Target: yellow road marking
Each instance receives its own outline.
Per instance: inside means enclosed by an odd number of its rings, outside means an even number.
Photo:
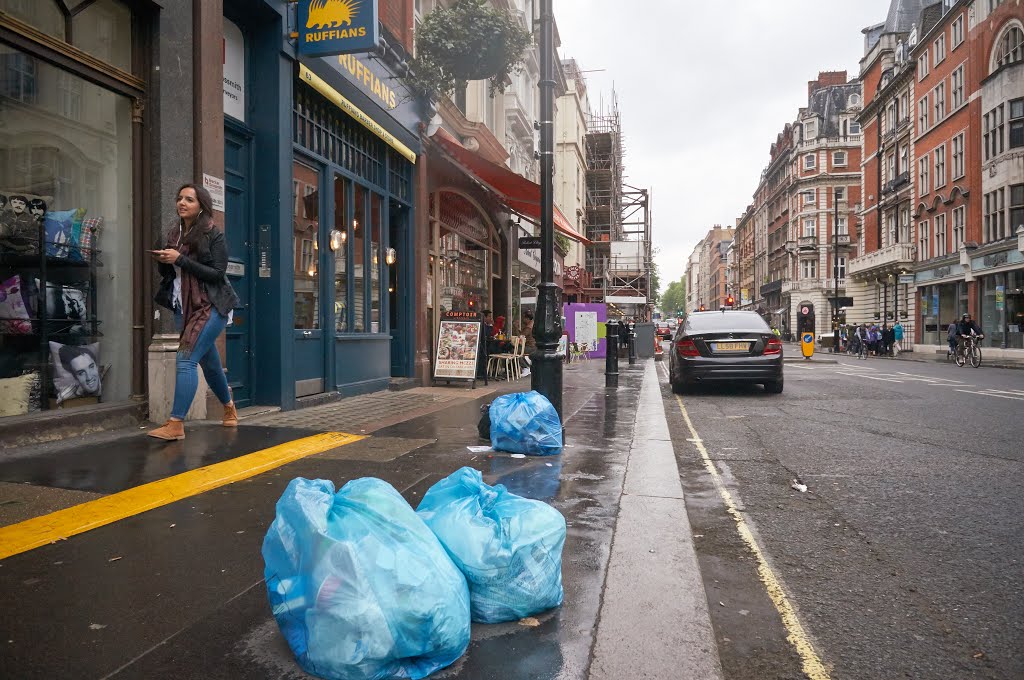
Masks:
[[[342,433],[324,433],[294,441],[129,489],[102,498],[5,527],[0,527],[0,560],[121,520],[234,482],[253,477],[291,462],[365,439],[364,436]]]
[[[738,532],[756,558],[758,567],[758,574],[782,620],[787,632],[787,639],[794,647],[801,659],[804,673],[811,680],[830,680],[830,673],[819,657],[803,627],[781,583],[770,567],[759,545],[745,519],[739,511],[731,494],[726,487],[720,474],[710,457],[689,415],[681,398],[676,398],[687,426],[693,436],[690,440],[700,453],[706,468],[713,478],[714,484],[736,524]]]

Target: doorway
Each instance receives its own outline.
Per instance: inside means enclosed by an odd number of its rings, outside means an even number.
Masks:
[[[250,269],[253,244],[252,193],[252,162],[251,153],[252,133],[244,126],[229,120],[225,127],[225,222],[224,227],[229,256],[227,276],[239,299],[239,303],[233,310],[232,324],[225,331],[227,378],[236,405],[242,408],[253,404],[252,378],[252,291],[253,281]]]

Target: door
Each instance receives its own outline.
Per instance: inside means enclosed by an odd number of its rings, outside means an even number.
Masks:
[[[293,355],[296,399],[326,392],[325,311],[321,266],[321,236],[320,221],[324,200],[321,184],[322,171],[312,164],[296,159],[293,163],[292,227],[293,231],[293,269],[294,350]]]
[[[239,298],[239,303],[233,312],[233,323],[226,328],[227,377],[237,407],[245,407],[252,404],[252,366],[253,360],[251,331],[252,325],[252,280],[250,267],[253,244],[251,142],[251,135],[238,125],[227,125],[225,131],[225,235],[229,253],[228,278]]]

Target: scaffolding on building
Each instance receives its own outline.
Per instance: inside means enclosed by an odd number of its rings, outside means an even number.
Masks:
[[[586,234],[591,243],[586,252],[586,268],[594,276],[592,295],[618,307],[626,315],[647,317],[650,303],[652,266],[650,191],[627,185],[624,171],[625,147],[617,96],[613,91],[608,107],[602,100],[595,113],[588,115],[586,141],[587,168],[586,187]]]

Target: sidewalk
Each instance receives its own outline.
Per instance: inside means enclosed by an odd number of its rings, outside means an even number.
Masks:
[[[482,444],[475,431],[481,405],[502,392],[529,390],[529,379],[473,391],[462,388],[433,388],[369,395],[292,413],[267,414],[245,421],[235,433],[215,425],[191,425],[186,441],[162,445],[136,429],[0,458],[0,526],[41,514],[94,499],[113,502],[125,489],[136,495],[145,483],[175,483],[177,496],[140,513],[6,558],[0,564],[0,595],[18,616],[0,620],[0,637],[8,641],[4,669],[14,677],[61,677],[73,668],[77,677],[274,678],[302,677],[281,637],[266,602],[260,547],[283,487],[296,476],[330,478],[339,487],[352,478],[375,475],[392,483],[414,506],[432,484],[465,464],[481,469],[487,483],[502,483],[515,493],[549,502],[566,516],[568,532],[563,558],[564,606],[525,622],[475,627],[469,652],[435,678],[721,677],[718,659],[653,360],[620,367],[620,388],[605,389],[602,362],[589,360],[565,368],[564,411],[567,447],[561,457],[516,459],[504,453],[472,453],[465,447]],[[276,469],[189,497],[179,481],[195,471],[240,464],[268,446],[288,447],[343,427],[367,438],[294,459]],[[75,592],[106,593],[103,597],[81,598]]]
[[[933,352],[924,352],[920,351],[902,352],[896,356],[890,356],[870,357],[876,359],[928,363],[953,363],[947,358],[945,350],[940,349]],[[983,358],[981,367],[1013,369],[1024,370],[1024,359],[1008,358],[990,358],[985,356],[985,348],[982,348]],[[811,361],[832,362],[840,358],[854,358],[852,354],[842,353],[838,356],[831,353],[827,350],[816,350]],[[794,357],[802,359],[800,343],[787,342],[783,344],[786,361],[795,360]]]

